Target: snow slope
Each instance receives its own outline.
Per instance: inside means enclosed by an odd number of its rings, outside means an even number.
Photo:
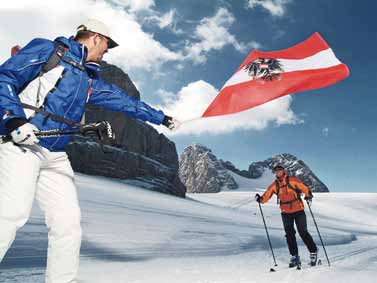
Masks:
[[[377,270],[377,194],[369,193],[336,193],[316,194],[312,208],[315,214],[332,263],[331,268],[327,267],[322,250],[320,256],[324,264],[314,268],[304,267],[302,271],[290,270],[287,267],[288,254],[278,208],[274,199],[262,206],[263,208],[278,264],[275,273],[267,272],[273,264],[258,206],[253,199],[252,185],[261,188],[266,184],[255,185],[243,180],[242,187],[251,191],[224,192],[213,194],[203,194],[189,195],[187,199],[181,199],[141,189],[112,180],[78,174],[76,178],[83,218],[83,243],[81,251],[81,263],[78,282],[103,283],[134,282],[171,283],[306,282],[376,282]],[[38,208],[34,206],[30,222],[19,232],[15,242],[0,267],[0,282],[43,282],[43,273],[46,260],[47,232],[42,215]],[[319,245],[319,241],[309,213],[307,212],[310,231]],[[308,256],[306,249],[299,240],[301,257],[306,261]]]
[[[275,178],[275,175],[269,170],[265,170],[261,177],[260,177],[256,179],[251,179],[243,177],[231,171],[229,171],[229,172],[235,180],[236,182],[239,186],[238,191],[248,191],[263,190],[273,182]]]

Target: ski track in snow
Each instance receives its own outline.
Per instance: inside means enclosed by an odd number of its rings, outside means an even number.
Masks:
[[[328,266],[309,211],[306,211],[310,231],[320,249],[321,266],[307,267],[308,252],[298,238],[303,267],[302,271],[287,269],[287,263],[289,258],[278,207],[274,199],[262,206],[278,265],[275,273],[268,272],[273,263],[258,206],[253,199],[255,193],[262,189],[249,189],[253,186],[261,188],[261,183],[256,186],[255,181],[236,176],[242,185],[239,191],[230,191],[213,194],[190,194],[185,200],[137,188],[109,179],[78,174],[76,179],[83,218],[83,238],[79,282],[124,282],[189,283],[286,282],[374,282],[377,275],[377,227],[375,219],[377,211],[377,194],[337,193],[315,194],[312,210],[316,217],[332,266]],[[34,206],[30,220],[19,232],[15,242],[0,267],[0,282],[28,283],[43,282],[46,261],[47,233],[43,216],[38,208]],[[270,175],[263,181],[268,182]]]

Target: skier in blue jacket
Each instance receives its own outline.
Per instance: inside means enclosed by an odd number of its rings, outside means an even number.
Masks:
[[[33,40],[13,56],[0,66],[0,135],[10,134],[13,143],[0,144],[0,263],[14,239],[17,230],[25,224],[29,216],[34,198],[36,198],[45,215],[49,239],[46,283],[62,283],[75,282],[79,264],[79,255],[81,240],[80,210],[73,178],[73,171],[64,149],[70,137],[37,138],[35,132],[39,130],[68,129],[72,126],[39,112],[23,108],[22,103],[30,105],[78,124],[84,113],[86,104],[100,105],[110,110],[122,112],[129,116],[156,124],[162,124],[172,130],[176,128],[178,122],[169,116],[132,97],[116,86],[105,83],[99,76],[99,63],[106,52],[118,44],[110,37],[108,26],[97,20],[91,19],[78,28],[76,36],[71,38],[59,37],[54,41],[38,38]],[[64,47],[63,56],[52,70],[45,73],[41,71],[56,51],[57,42]]]

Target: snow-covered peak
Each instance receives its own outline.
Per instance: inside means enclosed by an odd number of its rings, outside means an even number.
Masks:
[[[271,171],[275,165],[281,165],[288,171],[289,175],[297,177],[314,191],[317,192],[328,192],[329,190],[326,185],[322,182],[304,162],[293,155],[287,153],[283,153],[267,159],[263,161],[255,162],[251,163],[248,169],[250,179],[251,178],[259,178],[263,175],[265,171]]]
[[[218,159],[208,147],[200,144],[192,144],[185,149],[182,154],[180,160],[180,177],[182,181],[186,186],[188,192],[204,193],[207,192],[218,192],[222,190],[232,190],[237,188],[241,191],[253,191],[267,187],[273,181],[274,177],[271,171],[273,167],[279,164],[286,168],[290,175],[297,177],[315,192],[328,192],[328,189],[310,169],[304,162],[293,155],[288,153],[282,153],[262,161],[254,162],[249,166],[248,170],[240,170],[229,161],[225,161]]]

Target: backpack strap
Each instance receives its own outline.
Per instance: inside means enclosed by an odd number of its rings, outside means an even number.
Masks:
[[[68,58],[62,57],[61,60],[69,64],[70,64],[75,67],[81,70],[81,71],[85,71],[86,69],[83,65],[76,62]]]
[[[55,51],[54,52],[45,64],[40,73],[40,76],[46,73],[56,67],[60,61],[63,61],[83,71],[86,69],[83,65],[76,62],[64,56],[66,49],[67,51],[67,46],[63,43],[59,41],[55,41],[56,47]]]
[[[287,175],[285,180],[287,188],[288,188],[294,191],[296,195],[296,198],[290,201],[284,202],[283,202],[279,199],[280,185],[279,181],[277,180],[275,180],[276,191],[277,197],[277,204],[281,205],[286,204],[290,204],[292,208],[293,201],[294,202],[298,201],[302,202],[301,196],[301,192],[297,187],[293,187],[290,183],[289,179],[289,175]]]
[[[57,66],[61,59],[62,58],[63,58],[65,51],[65,46],[63,43],[56,41],[55,40],[56,45],[57,45],[55,50],[43,67],[40,73],[39,72],[39,76],[41,76],[48,72]]]
[[[40,72],[38,76],[39,78],[45,74],[56,67],[60,61],[63,61],[74,66],[74,67],[78,68],[83,71],[86,70],[84,66],[70,59],[64,57],[65,52],[67,47],[61,42],[55,40],[56,48],[53,53],[47,61]],[[51,113],[46,111],[42,108],[31,105],[25,103],[21,103],[23,108],[29,109],[41,114],[46,117],[45,119],[49,118],[57,122],[63,123],[73,127],[76,123],[71,120],[62,117]],[[41,85],[39,83],[37,94],[37,103],[39,100],[39,94]],[[53,89],[56,89],[56,84],[55,86]],[[19,93],[21,93],[24,87]],[[58,79],[57,83],[60,81]]]
[[[277,204],[281,203],[280,202],[279,198],[280,184],[278,180],[275,180],[276,191],[277,199]]]
[[[295,191],[297,199],[298,200],[301,202],[302,202],[301,195],[301,191],[296,187],[294,187],[290,184],[289,179],[289,175],[287,175],[286,179],[286,183],[287,187]]]
[[[64,118],[60,116],[56,115],[44,110],[44,109],[33,106],[28,104],[22,103],[20,104],[24,107],[22,108],[30,109],[36,112],[41,114],[47,118],[44,119],[48,119],[49,118],[57,122],[64,123],[70,126],[75,126],[76,124],[74,121]]]

